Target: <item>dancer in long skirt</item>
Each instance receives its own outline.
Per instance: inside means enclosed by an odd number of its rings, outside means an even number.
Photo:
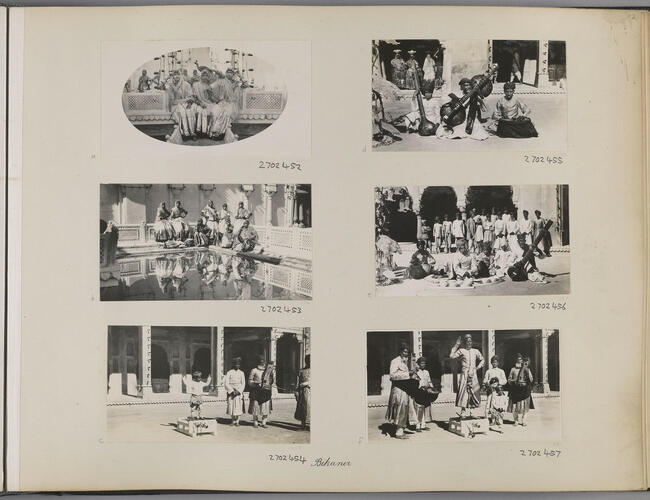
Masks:
[[[212,243],[217,244],[218,226],[218,213],[213,201],[209,200],[207,204],[202,211],[202,215],[205,220],[205,224],[209,231],[209,236]]]
[[[188,237],[189,233],[189,227],[183,218],[187,215],[187,211],[181,206],[181,202],[177,200],[174,207],[172,208],[170,217],[173,230],[174,230],[174,239],[178,241],[184,241]]]
[[[404,382],[412,378],[413,374],[408,367],[408,361],[410,354],[409,348],[406,344],[402,344],[399,355],[391,361],[389,371],[391,383],[391,389],[385,419],[396,427],[395,438],[402,439],[408,438],[404,434],[404,430],[408,428],[409,424],[416,421],[415,409],[411,398],[406,391],[404,386]]]
[[[465,345],[461,348],[461,337],[459,336],[451,350],[450,359],[460,359],[461,364],[458,385],[459,384],[455,405],[461,408],[460,417],[463,418],[467,409],[471,409],[480,407],[480,384],[477,371],[483,367],[484,361],[483,357],[480,351],[472,347],[473,343],[471,333],[464,336]]]
[[[305,367],[299,371],[295,395],[297,400],[296,409],[294,415],[295,419],[300,421],[303,429],[309,428],[310,424],[310,402],[311,398],[310,377],[310,355],[305,355]]]
[[[232,362],[232,368],[226,374],[224,378],[224,386],[227,396],[227,415],[231,416],[231,425],[239,426],[239,418],[244,412],[244,404],[243,395],[246,383],[245,373],[240,369],[242,361],[240,357],[235,357]]]
[[[515,365],[511,370],[508,379],[508,393],[509,397],[508,408],[508,412],[512,412],[513,415],[514,425],[518,425],[526,426],[525,418],[527,413],[530,409],[534,409],[534,405],[531,393],[534,381],[532,373],[529,368],[529,358],[518,353]]]
[[[166,207],[165,202],[161,202],[156,213],[156,219],[153,228],[156,241],[161,243],[170,240],[174,239],[174,233],[172,225],[169,220],[171,213]]]

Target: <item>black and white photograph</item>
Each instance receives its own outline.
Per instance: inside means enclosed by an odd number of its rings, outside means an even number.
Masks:
[[[406,440],[423,443],[475,441],[558,441],[561,437],[560,358],[559,329],[493,330],[476,330],[440,331],[435,330],[367,331],[367,374],[368,442],[373,443]]]
[[[309,443],[311,394],[310,359],[310,328],[166,326],[108,326],[107,348],[107,440],[113,442],[168,442],[279,443],[286,444]]]
[[[214,44],[206,47],[183,48],[159,55],[145,62],[133,71],[124,84],[122,102],[125,115],[136,129],[153,138],[173,144],[189,146],[212,146],[236,142],[260,133],[273,124],[283,112],[287,99],[287,90],[282,76],[273,65],[246,49],[246,45]]]
[[[564,151],[567,145],[567,90],[566,45],[564,41],[542,40],[480,40],[401,39],[397,40],[373,40],[372,45],[372,151],[506,151],[539,150]]]
[[[536,295],[568,294],[570,290],[569,200],[569,185],[437,186],[381,186],[375,188],[375,296]]]
[[[312,300],[312,209],[310,184],[101,184],[100,192],[100,299],[104,301],[161,300]]]

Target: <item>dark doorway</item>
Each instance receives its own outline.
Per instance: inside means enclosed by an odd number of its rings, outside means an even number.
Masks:
[[[539,64],[538,58],[539,54],[539,42],[531,40],[493,40],[493,62],[499,65],[496,82],[505,82],[510,81],[513,65],[515,51],[519,53],[519,60],[523,77],[526,60],[535,60]]]
[[[535,357],[535,340],[532,333],[522,333],[496,332],[496,353],[499,359],[500,365],[508,377],[510,371],[515,365],[518,354],[530,357],[530,366],[534,379],[538,380],[538,374],[534,372],[537,365]]]
[[[449,216],[449,220],[453,220],[458,209],[457,204],[457,196],[453,188],[449,186],[427,186],[424,190],[421,196],[420,205],[420,215],[429,227],[432,227],[436,217],[440,217],[441,222],[446,214]]]
[[[276,384],[279,393],[291,393],[295,391],[299,364],[300,346],[298,341],[294,335],[284,334],[277,340],[276,349],[277,356],[276,377]]]
[[[548,337],[548,380],[550,391],[560,391],[560,374],[559,351],[559,332],[555,332]]]
[[[203,379],[207,379],[207,376],[211,374],[210,348],[203,348],[199,348],[195,351],[193,356],[192,373],[195,371],[200,371]]]
[[[484,209],[488,215],[493,207],[496,208],[497,213],[507,210],[511,213],[515,214],[515,207],[513,203],[513,191],[511,186],[470,186],[467,191],[466,196],[466,207],[468,211],[474,208],[479,215]]]
[[[558,81],[561,79],[566,77],[566,41],[549,41],[548,50],[548,72],[550,81]]]
[[[401,344],[404,343],[412,350],[412,332],[408,331],[400,331],[396,332],[368,332],[367,337],[367,389],[368,395],[381,395],[381,384],[383,375],[388,374],[391,360],[398,356]]]
[[[224,329],[224,352],[225,366],[221,368],[223,375],[231,368],[233,357],[239,357],[242,359],[241,368],[244,371],[247,382],[251,370],[257,366],[259,356],[263,356],[265,360],[269,359],[268,347],[270,342],[271,328],[242,328],[234,327]],[[248,382],[245,390],[249,391]]]
[[[152,370],[152,389],[154,393],[160,393],[169,392],[169,385],[170,367],[167,352],[163,346],[154,343],[152,346],[151,356]]]

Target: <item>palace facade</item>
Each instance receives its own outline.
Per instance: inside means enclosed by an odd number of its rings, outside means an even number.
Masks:
[[[451,350],[457,338],[469,333],[473,336],[474,347],[480,350],[485,360],[485,368],[478,371],[482,381],[486,369],[490,368],[490,358],[496,354],[499,358],[501,367],[507,375],[514,364],[517,354],[528,355],[531,361],[530,365],[535,381],[535,392],[540,393],[560,391],[559,331],[552,329],[539,329],[535,330],[497,330],[451,331],[416,330],[367,332],[367,392],[369,396],[389,396],[391,385],[388,371],[391,360],[398,356],[400,346],[405,343],[417,359],[422,356],[427,359],[427,368],[435,385],[441,389],[442,394],[453,394],[458,390],[459,361],[450,359]]]
[[[201,371],[204,379],[211,375],[211,382],[205,393],[219,397],[226,397],[222,379],[230,368],[234,357],[242,357],[241,368],[247,377],[260,355],[276,365],[276,383],[272,390],[275,397],[285,394],[292,398],[299,370],[305,366],[305,357],[310,354],[310,328],[233,327],[170,327],[169,326],[108,326],[107,391],[109,399],[118,399],[127,395],[147,400],[156,399],[157,394],[182,394],[186,392],[183,377],[195,371]]]

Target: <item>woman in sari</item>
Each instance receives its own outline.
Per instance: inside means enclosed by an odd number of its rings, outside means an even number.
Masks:
[[[534,381],[532,373],[529,368],[529,358],[518,354],[515,365],[511,370],[508,379],[508,394],[509,398],[507,411],[513,414],[514,425],[518,425],[526,426],[525,418],[528,410],[534,409],[534,405],[531,393]]]
[[[238,233],[242,227],[243,223],[249,219],[251,215],[249,211],[244,208],[244,202],[239,202],[238,208],[235,217],[235,221],[233,229],[235,233]]]
[[[204,225],[203,219],[198,219],[195,230],[194,234],[194,238],[195,246],[200,247],[208,247],[210,243],[209,236],[208,236],[210,232],[205,224]]]
[[[188,237],[189,233],[189,227],[185,221],[184,222],[184,218],[187,214],[187,211],[181,206],[181,202],[177,200],[175,204],[170,213],[171,223],[174,233],[174,239],[180,241],[184,241]]]
[[[200,105],[197,116],[197,129],[209,137],[218,140],[222,140],[226,143],[233,142],[237,140],[231,129],[231,117],[228,109],[218,102],[218,98],[215,94],[210,81],[210,75],[208,70],[203,70],[199,81],[194,84],[193,91]]]
[[[235,238],[233,227],[230,223],[228,223],[225,232],[221,236],[221,240],[219,244],[220,248],[232,248]]]
[[[249,220],[244,220],[243,224],[240,230],[236,235],[236,241],[234,249],[241,252],[250,252],[254,250],[257,245],[258,241],[258,235],[255,229],[249,226]]]
[[[157,242],[164,242],[174,238],[174,231],[172,225],[169,220],[171,213],[167,210],[165,202],[161,202],[156,213],[156,219],[153,226],[155,238]]]
[[[221,239],[222,235],[226,232],[227,228],[230,223],[231,219],[231,214],[228,208],[227,203],[223,203],[222,208],[218,213],[218,229],[219,239]]]
[[[310,355],[305,355],[305,367],[299,371],[295,395],[297,402],[294,418],[300,421],[302,429],[308,428],[310,424],[310,401],[311,397],[310,380]]]
[[[165,89],[168,95],[169,99],[170,108],[172,112],[171,118],[176,124],[183,139],[190,138],[193,140],[197,140],[196,131],[197,112],[198,106],[194,101],[192,88],[190,84],[182,78],[179,72],[175,70],[171,79],[165,83]]]
[[[218,215],[217,210],[212,200],[209,200],[207,204],[201,212],[204,219],[204,222],[209,232],[208,234],[211,241],[216,244],[217,243],[218,227],[218,222],[219,218]]]

